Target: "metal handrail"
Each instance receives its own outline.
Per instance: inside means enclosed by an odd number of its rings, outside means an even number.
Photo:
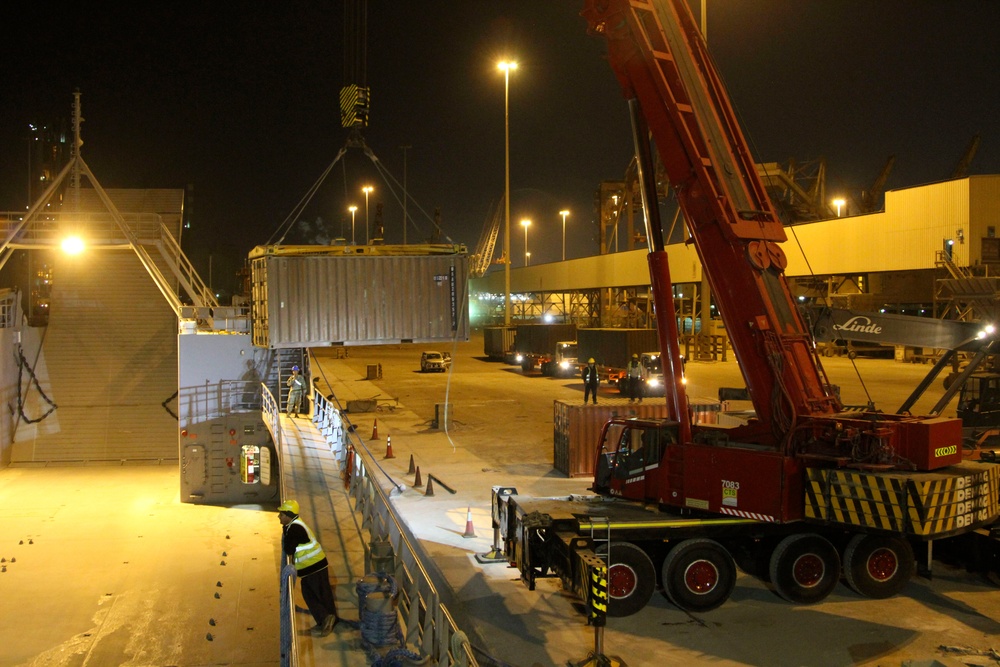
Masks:
[[[282,657],[281,667],[298,667],[299,663],[298,639],[295,630],[295,609],[294,596],[290,593],[294,588],[294,575],[288,575],[284,583],[289,591],[288,602],[282,610],[279,622],[282,632],[286,630],[290,636],[290,652]],[[272,436],[277,456],[281,461],[281,454],[284,443],[280,426],[280,406],[266,384],[260,383],[261,411],[265,424]],[[284,498],[284,476],[279,474],[279,498]],[[287,556],[282,559],[284,563],[290,562]]]
[[[362,512],[362,527],[367,528],[372,542],[387,541],[393,549],[394,575],[402,592],[397,612],[406,624],[406,642],[408,646],[418,647],[424,655],[430,655],[439,666],[479,667],[471,645],[440,598],[429,574],[420,559],[419,552],[409,540],[398,515],[390,502],[390,495],[401,488],[380,467],[362,439],[357,434],[335,396],[325,397],[317,390],[314,394],[314,421],[338,460],[350,475],[350,493],[356,500],[355,511]],[[387,491],[372,472],[377,468],[393,487]],[[366,558],[366,567],[371,563],[370,551]],[[347,443],[355,444],[348,455]]]
[[[178,392],[178,405],[184,406],[179,414],[184,415],[180,423],[181,428],[198,423],[232,414],[264,411],[261,401],[270,393],[258,392],[258,382],[253,380],[224,380],[217,383],[185,387],[181,387]],[[280,426],[272,431],[272,436],[276,430],[280,433]]]

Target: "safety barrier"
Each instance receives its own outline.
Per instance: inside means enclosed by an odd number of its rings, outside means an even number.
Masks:
[[[279,638],[280,654],[280,667],[298,667],[298,645],[295,630],[295,609],[294,596],[290,593],[294,588],[295,573],[293,568],[283,567],[280,577],[280,585],[283,593],[280,604]],[[261,383],[260,388],[260,397],[262,417],[272,437],[277,455],[280,461],[283,444],[280,417],[281,411],[278,402],[265,384]],[[283,476],[279,475],[279,498],[284,499]],[[281,560],[287,566],[290,561],[285,557]]]
[[[0,293],[0,328],[13,328],[19,324],[17,317],[19,313],[18,304],[18,292],[14,290],[2,290]]]
[[[368,531],[370,538],[365,560],[366,572],[381,571],[391,572],[399,588],[397,611],[401,622],[406,646],[418,650],[437,667],[478,667],[471,645],[443,603],[416,550],[403,529],[403,524],[389,501],[390,495],[405,487],[391,478],[378,464],[376,459],[340,407],[335,396],[325,397],[317,391],[314,397],[314,422],[345,471],[345,478],[350,480],[349,492],[355,501],[355,510],[362,514],[362,528]],[[384,478],[388,483],[388,489],[378,482]]]
[[[252,380],[224,380],[217,383],[178,388],[177,403],[181,416],[179,423],[180,428],[234,414],[262,411],[267,414],[267,409],[261,402],[271,395],[264,385]],[[269,422],[273,435],[280,430],[280,423],[276,422]]]

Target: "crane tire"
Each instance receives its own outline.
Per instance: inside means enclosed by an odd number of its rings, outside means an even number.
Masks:
[[[727,549],[713,539],[694,538],[682,541],[670,551],[664,561],[661,574],[664,588],[670,601],[680,609],[691,612],[707,612],[720,606],[728,600],[735,586],[737,572],[734,559]]]
[[[859,534],[852,537],[844,551],[844,573],[848,586],[857,593],[868,598],[881,599],[892,597],[902,590],[915,573],[916,565],[912,547],[908,541],[900,537],[889,535],[875,535]]]
[[[608,617],[625,617],[636,613],[646,606],[651,598],[656,586],[656,571],[649,556],[637,545],[627,542],[611,542],[608,563]],[[597,554],[603,558],[608,552],[608,545],[597,548]]]
[[[840,558],[836,548],[826,538],[814,533],[788,535],[777,546],[771,554],[769,572],[771,582],[778,594],[787,601],[799,604],[814,604],[826,598],[835,588],[840,578],[841,570]]]

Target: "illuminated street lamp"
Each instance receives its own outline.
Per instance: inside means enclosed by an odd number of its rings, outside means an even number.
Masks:
[[[528,219],[522,219],[520,224],[524,227],[524,238],[525,260],[525,264],[527,267],[529,255],[528,248],[528,228],[531,224],[531,221]]]
[[[842,209],[846,203],[845,199],[841,198],[837,198],[832,201],[832,203],[836,208],[836,215],[838,218],[841,217]]]
[[[353,205],[347,207],[352,216],[352,245],[355,245],[355,215],[358,207]]]
[[[505,200],[505,225],[504,248],[505,282],[505,316],[504,321],[505,325],[510,325],[511,311],[510,278],[510,174],[509,141],[509,82],[510,72],[517,69],[517,63],[512,61],[500,61],[497,68],[504,72],[505,88]]]
[[[369,185],[370,186],[364,186],[362,190],[365,196],[366,208],[366,217],[365,221],[366,225],[366,246],[369,242],[369,236],[368,238],[369,230],[369,194],[373,191],[373,187]]]
[[[67,254],[72,255],[77,255],[83,252],[85,245],[82,239],[78,236],[68,236],[62,241],[61,246],[62,250]]]
[[[565,239],[566,219],[569,214],[569,210],[563,210],[558,213],[562,216],[562,259],[564,262],[566,258],[566,254],[565,250],[566,246]]]

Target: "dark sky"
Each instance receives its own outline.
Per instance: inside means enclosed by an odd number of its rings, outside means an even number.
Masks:
[[[186,251],[203,274],[213,254],[218,285],[254,245],[265,245],[345,145],[347,134],[339,125],[338,95],[344,80],[345,39],[343,2],[289,2],[42,3],[14,1],[0,9],[5,35],[0,78],[0,210],[18,210],[26,206],[27,123],[57,124],[69,118],[74,88],[83,94],[83,156],[104,187],[180,188],[193,185],[193,228],[183,241]],[[533,264],[560,258],[561,208],[569,208],[568,256],[591,254],[596,248],[594,193],[601,180],[621,180],[632,150],[626,109],[599,40],[586,34],[581,0],[368,0],[367,82],[372,91],[371,124],[363,136],[384,167],[401,183],[404,169],[402,145],[410,145],[406,166],[411,216],[410,243],[431,233],[430,215],[439,207],[445,234],[472,249],[503,190],[504,158],[503,77],[495,65],[505,55],[520,62],[510,86],[512,221],[530,217],[529,244]],[[1000,2],[993,0],[709,0],[708,41],[759,161],[827,160],[827,192],[854,196],[874,180],[890,154],[897,158],[889,189],[946,179],[975,134],[983,139],[970,173],[1000,173]],[[349,203],[359,205],[356,234],[363,241],[364,183],[376,187],[369,203],[373,222],[377,203],[384,203],[387,242],[402,241],[401,189],[387,184],[360,151],[352,148],[334,168],[301,216],[350,237]],[[512,232],[515,261],[523,257],[523,230],[518,225]],[[285,236],[286,244],[306,241],[298,225]]]

